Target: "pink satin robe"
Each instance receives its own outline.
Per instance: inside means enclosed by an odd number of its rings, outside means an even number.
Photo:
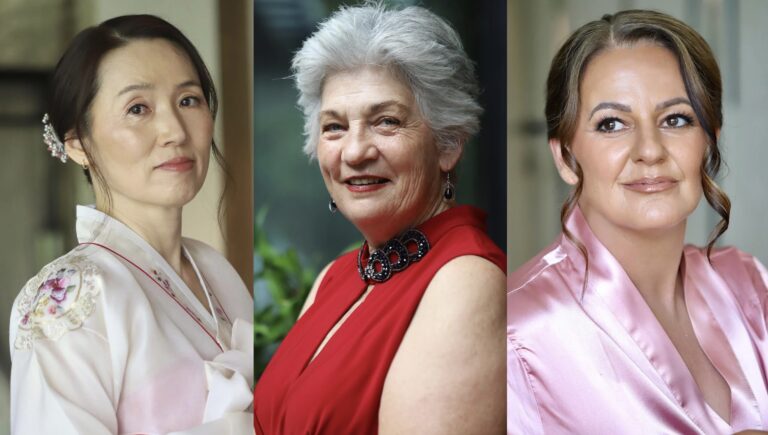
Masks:
[[[613,255],[597,240],[580,211],[576,209],[567,223],[569,230],[585,245],[590,257],[588,283],[584,289],[584,259],[578,248],[563,236],[526,264],[510,275],[507,298],[507,408],[508,434],[729,434],[746,429],[768,429],[768,396],[766,376],[768,372],[768,335],[766,331],[768,292],[768,272],[754,257],[732,248],[713,251],[709,263],[704,249],[686,245],[683,256],[684,294],[696,337],[705,353],[731,388],[731,422],[725,421],[709,407],[681,357],[634,285]]]

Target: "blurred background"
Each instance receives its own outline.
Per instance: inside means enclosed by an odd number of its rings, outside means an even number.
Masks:
[[[184,211],[184,235],[205,241],[227,255],[247,284],[252,282],[252,216],[251,141],[252,25],[250,0],[133,0],[129,2],[102,0],[0,0],[0,101],[0,145],[3,155],[0,165],[0,240],[7,249],[0,252],[0,434],[7,433],[9,425],[8,382],[10,367],[8,344],[8,320],[12,303],[25,282],[39,271],[42,266],[73,248],[76,242],[74,230],[75,204],[93,204],[92,192],[78,166],[69,162],[65,165],[50,157],[42,140],[42,119],[47,99],[47,83],[54,67],[73,36],[82,29],[118,15],[144,13],[158,15],[180,28],[196,47],[209,68],[219,93],[220,111],[216,126],[216,140],[229,162],[230,183],[225,198],[227,216],[220,230],[217,219],[217,207],[224,181],[222,171],[212,162],[204,188]]]
[[[328,210],[329,197],[315,161],[310,161],[303,153],[303,117],[296,104],[297,94],[290,77],[290,60],[301,44],[316,28],[318,22],[329,16],[343,2],[335,0],[254,0],[254,202],[257,214],[254,294],[256,314],[256,371],[258,376],[281,338],[292,324],[315,277],[323,267],[347,249],[360,247],[362,236],[340,213],[330,214]],[[457,201],[462,204],[472,204],[488,211],[488,231],[500,247],[506,247],[506,172],[505,37],[505,2],[501,0],[476,1],[468,0],[450,1],[423,0],[419,1],[387,1],[392,6],[421,5],[449,21],[459,33],[468,54],[476,63],[482,90],[480,102],[485,110],[479,135],[467,144],[458,168]]]
[[[552,57],[569,35],[578,27],[607,13],[636,8],[660,10],[686,22],[699,32],[710,44],[720,65],[724,91],[724,127],[719,141],[726,165],[718,182],[732,200],[730,228],[719,240],[718,245],[732,245],[753,254],[765,264],[768,260],[768,235],[763,225],[768,214],[768,172],[764,169],[768,158],[768,124],[765,120],[768,97],[768,52],[763,45],[764,29],[768,19],[768,1],[758,0],[509,0],[507,5],[508,137],[508,270],[513,271],[553,241],[560,231],[560,208],[569,188],[557,175],[547,143],[544,113],[546,79]],[[687,242],[703,246],[719,218],[703,199],[698,209],[688,221]]]

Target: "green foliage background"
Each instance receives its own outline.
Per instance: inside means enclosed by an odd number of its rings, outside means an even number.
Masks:
[[[262,373],[272,354],[294,323],[309,292],[316,274],[314,269],[303,266],[295,248],[279,249],[270,244],[263,227],[268,211],[268,207],[262,207],[257,213],[254,231],[254,288],[260,287],[266,289],[271,301],[254,302],[254,367],[257,377]]]

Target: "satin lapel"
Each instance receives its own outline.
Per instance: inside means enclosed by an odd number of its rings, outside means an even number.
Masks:
[[[745,326],[746,320],[743,311],[727,284],[708,262],[706,256],[698,249],[690,247],[685,250],[685,294],[689,312],[697,338],[703,350],[729,385],[731,390],[731,427],[738,428],[751,428],[768,425],[768,398],[766,394],[765,381],[752,340]],[[751,282],[746,278],[740,282],[744,285]],[[738,349],[738,358],[735,350]]]
[[[582,296],[582,305],[589,316],[604,331],[647,378],[649,382],[658,388],[671,402],[684,411],[688,418],[705,433],[720,433],[729,429],[721,419],[713,420],[693,378],[679,353],[647,304],[618,261],[594,235],[580,211],[576,208],[569,219],[568,228],[584,245],[589,255],[589,271],[587,284]],[[582,259],[582,255],[571,243],[564,241],[564,245],[569,245],[569,255]],[[583,269],[585,264],[581,261],[579,268]],[[583,287],[580,283],[577,292]]]

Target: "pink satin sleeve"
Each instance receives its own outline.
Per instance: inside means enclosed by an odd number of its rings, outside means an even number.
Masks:
[[[758,297],[761,301],[762,311],[765,322],[768,324],[768,271],[762,263],[754,257],[748,254],[742,253],[747,258],[743,259],[748,263],[748,268],[755,288],[758,289]]]
[[[517,434],[536,435],[544,433],[543,426],[536,401],[525,364],[518,354],[514,341],[508,337],[507,342],[507,435]]]

